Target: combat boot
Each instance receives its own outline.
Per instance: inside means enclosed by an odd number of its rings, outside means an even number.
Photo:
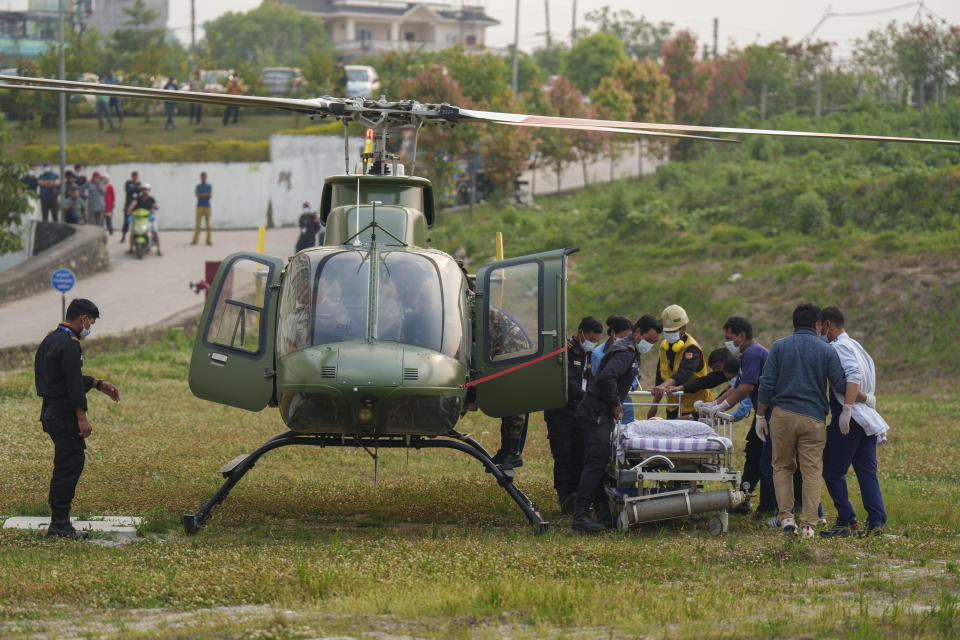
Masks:
[[[599,533],[605,531],[607,528],[603,523],[595,521],[590,517],[589,512],[590,503],[584,500],[577,499],[572,528],[575,531],[585,533]]]
[[[69,519],[64,520],[60,519],[52,520],[45,535],[46,538],[59,537],[75,540],[85,540],[89,538],[89,533],[76,530],[73,526]]]
[[[605,500],[599,503],[594,503],[593,507],[597,522],[603,525],[605,529],[609,529],[613,528],[612,521],[613,520],[612,515],[608,501]]]
[[[522,440],[518,437],[502,437],[501,447],[498,451],[492,458],[494,463],[503,468],[511,469],[523,466],[523,462],[520,448]]]

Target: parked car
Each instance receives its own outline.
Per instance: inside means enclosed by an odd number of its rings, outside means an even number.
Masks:
[[[272,95],[300,95],[307,82],[299,69],[291,67],[276,67],[272,68],[265,68],[261,75],[261,82],[268,93]]]
[[[363,97],[365,98],[376,97],[381,85],[377,73],[373,67],[365,65],[345,65],[344,68],[347,81],[346,86],[346,97]]]

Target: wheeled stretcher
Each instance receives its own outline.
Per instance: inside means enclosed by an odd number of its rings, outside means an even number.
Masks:
[[[733,468],[732,415],[720,411],[711,421],[702,411],[699,420],[637,420],[627,424],[617,423],[612,435],[610,473],[612,481],[608,494],[620,511],[617,521],[618,529],[622,531],[643,523],[709,514],[708,529],[713,536],[728,531],[728,511],[743,502],[746,497],[741,489],[741,473]],[[634,407],[649,407],[654,403],[639,401],[650,392],[639,391],[630,393]],[[658,406],[680,406],[683,395],[679,392],[675,403],[662,403]],[[718,489],[715,485],[730,483],[731,489]]]

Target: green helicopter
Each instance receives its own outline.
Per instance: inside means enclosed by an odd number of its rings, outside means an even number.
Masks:
[[[0,75],[0,82],[13,89],[283,109],[343,121],[346,157],[348,122],[359,122],[373,130],[373,145],[355,171],[325,178],[319,211],[327,229],[323,246],[302,250],[287,261],[258,253],[236,252],[221,261],[203,311],[190,364],[189,385],[196,397],[252,411],[275,406],[289,429],[250,454],[239,455],[221,469],[226,482],[196,513],[183,516],[185,531],[194,534],[262,455],[280,447],[295,445],[362,447],[376,460],[378,448],[451,448],[476,458],[511,497],[538,532],[547,526],[537,507],[516,485],[513,470],[499,467],[481,445],[455,428],[467,411],[479,409],[493,418],[558,408],[566,403],[565,369],[566,259],[575,249],[569,248],[493,261],[471,275],[450,255],[428,247],[427,231],[437,219],[430,181],[407,174],[401,162],[386,151],[388,133],[402,127],[415,128],[412,158],[415,164],[417,135],[423,125],[451,126],[474,122],[739,142],[700,134],[749,134],[950,144],[958,141],[878,136],[581,119],[467,110],[452,105],[353,98],[297,99],[196,93],[137,87]]]

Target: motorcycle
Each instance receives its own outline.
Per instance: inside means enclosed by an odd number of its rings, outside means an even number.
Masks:
[[[144,253],[149,252],[152,245],[152,236],[151,229],[154,218],[154,214],[146,209],[139,208],[134,210],[131,214],[131,226],[135,251],[138,259],[142,259]]]

